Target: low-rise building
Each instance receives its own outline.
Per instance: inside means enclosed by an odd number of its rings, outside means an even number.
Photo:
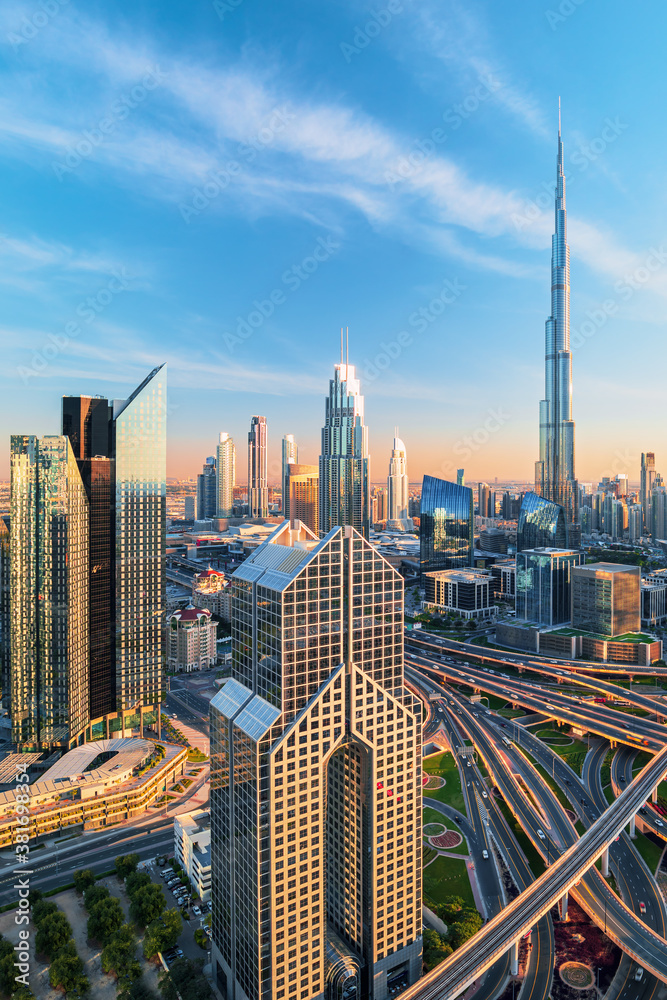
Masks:
[[[211,837],[209,812],[202,810],[193,812],[177,816],[174,820],[174,853],[187,875],[194,890],[204,903],[211,898],[211,852],[210,845]]]
[[[20,784],[0,794],[0,848],[6,848],[18,842],[17,837],[27,834],[30,840],[57,836],[67,828],[96,829],[114,825],[126,820],[142,816],[164,796],[185,770],[188,750],[182,746],[140,738],[119,738],[89,742],[68,751],[36,781],[30,783],[30,806],[26,813],[27,824],[17,824],[18,808],[17,796],[23,795],[25,786]]]
[[[641,580],[641,621],[644,626],[653,626],[667,622],[667,576],[664,571],[658,571]]]
[[[425,591],[425,601],[421,603],[424,608],[442,611],[454,611],[465,618],[470,619],[491,617],[496,611],[492,598],[490,573],[486,570],[466,569],[454,569],[428,572],[423,575]]]
[[[176,672],[190,672],[194,670],[206,669],[215,664],[217,657],[217,623],[211,620],[211,611],[206,608],[198,608],[190,606],[176,611],[170,616],[167,643],[167,660],[168,668]]]
[[[231,621],[231,588],[228,580],[223,572],[213,569],[209,566],[205,571],[195,574],[192,584],[192,604],[197,608],[206,608],[227,624]]]

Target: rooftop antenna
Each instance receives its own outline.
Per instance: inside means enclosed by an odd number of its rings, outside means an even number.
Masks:
[[[341,366],[343,363],[343,328],[342,326],[340,330],[341,344],[341,349],[340,356]]]
[[[346,378],[347,376],[347,369],[349,365],[349,325],[346,329]]]
[[[561,133],[561,99],[559,95],[558,102],[558,133],[560,139]]]

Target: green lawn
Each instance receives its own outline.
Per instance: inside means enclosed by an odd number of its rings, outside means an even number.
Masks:
[[[525,716],[526,713],[524,709],[500,708],[497,714],[504,718],[511,719],[517,718]]]
[[[426,866],[427,864],[438,856],[438,852],[434,849],[424,840],[423,847],[422,860],[423,866]]]
[[[448,896],[457,896],[464,900],[464,903],[474,909],[476,908],[465,861],[451,858],[439,857],[423,871],[423,894],[428,906],[428,900],[438,903]]]
[[[423,828],[429,824],[434,823],[438,823],[444,826],[447,830],[452,830],[460,834],[462,838],[462,843],[457,847],[453,849],[456,853],[469,854],[469,847],[465,837],[457,824],[438,811],[424,806],[423,813]]]
[[[445,786],[437,789],[427,790],[423,792],[424,797],[434,798],[446,803],[464,813],[464,802],[458,768],[450,752],[446,751],[424,759],[423,764],[424,771],[429,774],[436,774],[442,776],[446,782]]]
[[[664,845],[657,845],[645,835],[638,832],[634,845],[653,874],[655,874],[663,852]]]

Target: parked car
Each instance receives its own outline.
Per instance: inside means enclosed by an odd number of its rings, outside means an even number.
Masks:
[[[196,916],[200,916],[202,911],[198,905],[193,906],[193,912]]]

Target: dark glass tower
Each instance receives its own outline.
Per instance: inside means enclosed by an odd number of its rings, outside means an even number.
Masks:
[[[89,678],[91,719],[97,719],[115,711],[115,664],[114,467],[111,438],[111,408],[106,398],[69,396],[62,399],[62,433],[69,438],[79,469],[88,500],[89,558]]]
[[[11,441],[11,521],[10,542],[12,719],[15,741],[21,745],[69,747],[74,743],[143,725],[144,712],[154,713],[161,701],[164,660],[166,477],[166,372],[157,367],[125,401],[85,396],[63,398],[62,436],[42,437],[15,435]]]
[[[517,538],[517,552],[537,548],[554,548],[563,549],[567,547],[567,527],[564,508],[529,491],[523,497],[518,521]]]
[[[473,492],[470,488],[429,476],[423,478],[420,511],[420,562],[422,574],[430,571],[473,566],[474,545]]]
[[[368,432],[364,422],[364,398],[360,391],[360,382],[355,376],[355,367],[343,362],[341,350],[341,363],[335,365],[334,378],[330,380],[325,412],[325,424],[322,430],[321,451],[319,462],[319,531],[324,534],[336,526],[351,526],[368,538],[370,529],[370,460],[368,448]]]
[[[575,476],[575,426],[572,417],[572,356],[570,348],[570,252],[567,240],[567,226],[563,148],[559,121],[556,188],[555,193],[555,231],[552,237],[551,284],[551,313],[545,325],[545,399],[540,402],[540,456],[535,467],[535,492],[542,497],[564,507],[567,524],[578,524],[578,486]]]

